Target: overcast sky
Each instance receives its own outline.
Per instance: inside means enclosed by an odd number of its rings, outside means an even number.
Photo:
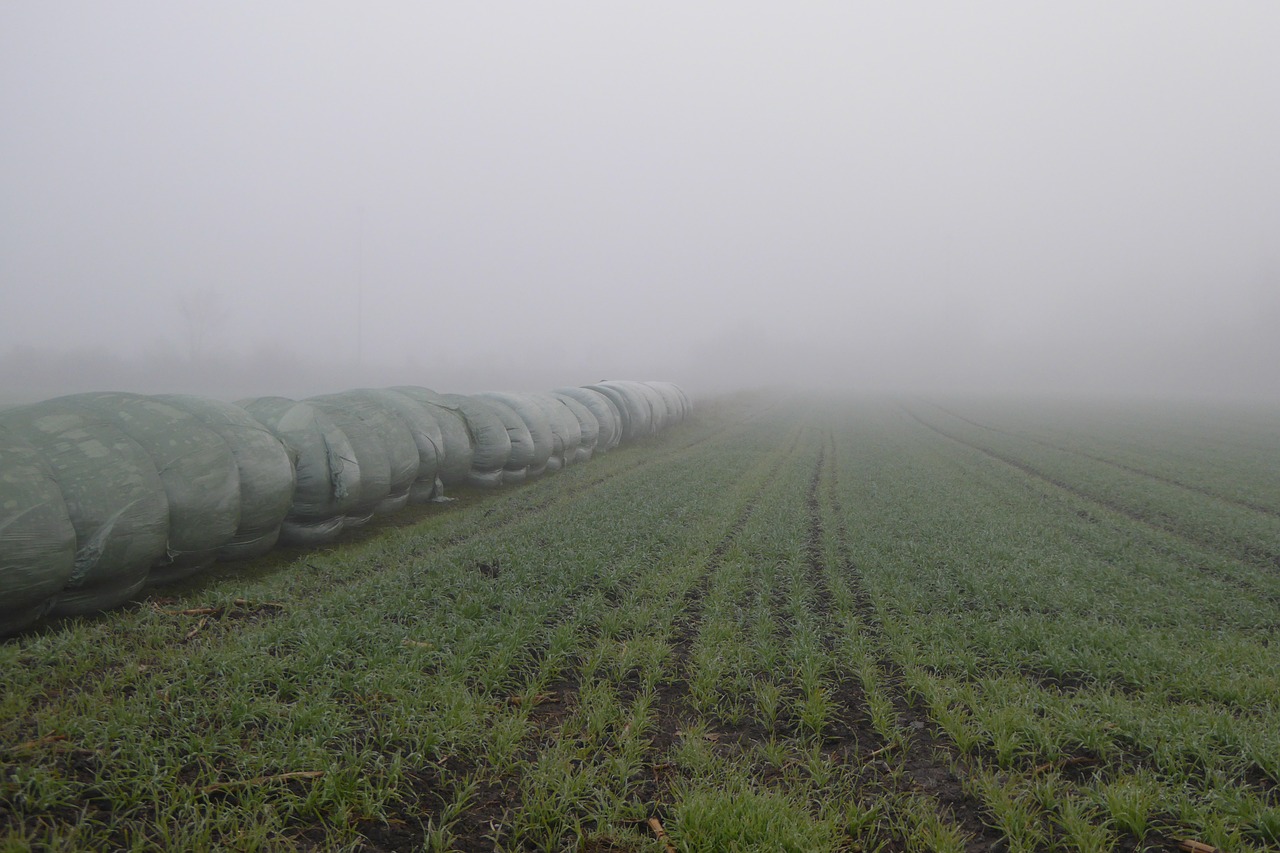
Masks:
[[[866,387],[1280,394],[1280,3],[324,3],[0,2],[0,358],[10,383],[37,350],[117,356],[122,374],[92,373],[92,381],[126,387],[139,364],[280,362],[344,368],[330,377],[455,387],[477,377],[493,387],[587,382],[607,376],[668,379],[702,390],[793,381]]]

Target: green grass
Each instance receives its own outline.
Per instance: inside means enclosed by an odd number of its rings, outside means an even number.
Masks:
[[[317,552],[283,551],[100,617],[70,620],[0,645],[0,849],[390,849],[789,850],[961,850],[998,841],[1004,850],[1156,848],[1190,838],[1235,851],[1280,846],[1280,662],[1273,645],[1280,614],[1280,570],[1266,561],[1280,550],[1279,413],[1127,409],[1075,413],[998,404],[739,398],[704,405],[689,424],[529,485],[416,510]]]

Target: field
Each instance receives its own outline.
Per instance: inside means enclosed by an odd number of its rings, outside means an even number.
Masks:
[[[1280,413],[1267,410],[788,398],[747,395],[705,403],[684,426],[526,486],[413,511],[319,551],[285,551],[99,618],[69,621],[0,645],[0,849],[605,850],[1175,850],[1187,840],[1227,850],[1280,849]]]

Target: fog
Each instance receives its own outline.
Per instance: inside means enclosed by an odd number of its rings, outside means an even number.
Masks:
[[[407,382],[451,390],[542,388],[612,377],[673,380],[697,395],[771,384],[874,390],[1280,399],[1280,5],[1273,3],[909,3],[4,3],[0,7],[0,402],[89,389],[292,395]]]

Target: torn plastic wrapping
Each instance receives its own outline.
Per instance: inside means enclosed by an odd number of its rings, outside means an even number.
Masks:
[[[362,476],[354,450],[345,433],[326,413],[309,404],[281,397],[263,397],[238,402],[240,406],[275,435],[286,447],[293,461],[295,472],[295,487],[290,508],[281,526],[281,541],[312,546],[330,541],[342,531],[346,515],[354,509],[360,499]]]
[[[373,507],[374,514],[388,514],[402,509],[408,503],[411,488],[418,477],[420,466],[420,454],[413,434],[404,418],[392,408],[377,399],[377,394],[363,389],[309,398],[309,402],[325,407],[330,411],[340,410],[355,421],[350,429],[340,420],[359,456],[363,446],[354,440],[353,433],[359,432],[373,443],[381,447],[388,469],[388,491]],[[428,473],[434,484],[434,469]]]
[[[445,394],[442,399],[462,413],[475,440],[472,466],[468,476],[468,484],[485,489],[503,484],[506,471],[512,466],[513,443],[502,415],[488,402],[463,395]],[[515,463],[519,471],[527,470],[530,442],[526,442],[521,449],[523,464]],[[513,412],[507,417],[517,419]]]

